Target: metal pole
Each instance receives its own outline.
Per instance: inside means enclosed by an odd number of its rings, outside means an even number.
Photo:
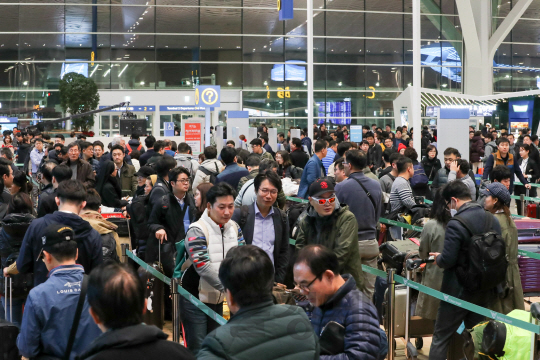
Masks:
[[[180,284],[180,279],[176,278],[172,278],[171,281],[172,308],[172,312],[173,342],[180,342],[181,325],[179,307],[180,309],[180,295],[178,291],[178,287]]]
[[[394,355],[395,351],[394,346],[394,331],[395,299],[395,281],[394,279],[395,269],[388,269],[388,276],[387,280],[388,284],[387,301],[387,309],[386,314],[387,318],[388,346],[388,351],[387,360],[394,360]]]
[[[407,345],[409,343],[410,339],[409,335],[410,321],[410,287],[406,286],[406,311],[405,334],[405,340],[406,348],[405,346],[406,355],[410,358],[411,354],[407,354],[407,353],[409,349]],[[409,281],[411,278],[411,274],[412,272],[407,269],[405,269],[407,278]]]
[[[210,130],[211,124],[211,114],[210,107],[207,106],[205,109],[205,147],[207,147],[211,145],[211,134]],[[201,151],[203,150],[202,148]]]
[[[525,196],[526,195],[522,194],[520,196],[521,205],[520,203],[521,207],[521,214],[522,216],[526,216],[525,213]],[[528,193],[528,190],[527,191]]]
[[[4,278],[5,288],[4,296],[5,298],[5,309],[4,307],[5,314],[5,318],[7,321],[7,295],[8,283],[8,279],[6,278]]]
[[[413,77],[412,106],[409,110],[409,115],[412,121],[412,126],[416,135],[414,138],[414,148],[418,154],[421,154],[421,132],[422,128],[421,111],[421,86],[422,88],[421,79],[421,15],[420,0],[412,0],[413,20],[413,27],[412,31],[413,35]]]
[[[313,7],[313,0],[307,0],[307,19],[306,23],[307,27],[307,91],[308,89],[307,98],[307,102],[308,120],[307,125],[308,137],[314,141],[313,136],[313,129],[314,119],[313,115],[314,105],[314,64],[313,66],[314,58],[314,46]]]
[[[122,263],[126,264],[128,260],[127,251],[128,249],[129,251],[129,244],[121,244],[122,256]]]
[[[9,279],[10,295],[10,316],[9,321],[12,322],[13,322],[12,315],[12,311],[13,307],[12,302],[13,297],[12,290],[12,278],[10,275]]]

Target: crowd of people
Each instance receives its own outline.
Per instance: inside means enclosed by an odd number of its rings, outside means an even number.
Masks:
[[[14,300],[7,303],[5,293],[1,300],[9,321],[20,329],[17,344],[19,353],[28,359],[43,356],[74,359],[123,359],[155,357],[190,359],[269,358],[324,359],[384,359],[388,342],[373,302],[377,278],[362,271],[362,265],[378,267],[380,241],[403,241],[402,228],[379,223],[381,217],[411,223],[426,217],[419,250],[421,258],[434,257],[434,264],[427,264],[422,283],[436,290],[503,313],[523,308],[523,295],[517,265],[517,229],[510,215],[511,193],[536,195],[530,185],[540,177],[538,139],[524,130],[515,143],[513,133],[470,129],[470,159],[463,159],[456,148],[443,149],[444,166],[438,158],[436,130],[421,129],[421,155],[413,149],[413,129],[364,126],[362,143],[351,142],[346,126],[329,129],[324,125],[314,127],[314,139],[310,139],[305,128],[298,139],[278,133],[279,152],[270,146],[267,127],[261,124],[258,137],[250,142],[251,152],[230,138],[222,150],[210,145],[199,155],[193,154],[190,145],[146,136],[143,146],[137,133],[127,143],[117,136],[106,146],[101,141],[90,142],[82,135],[68,143],[62,134],[51,136],[37,132],[15,130],[15,139],[5,135],[0,160],[0,250],[3,286],[9,279]],[[176,245],[184,241],[187,261],[182,266],[181,287],[222,317],[225,303],[233,317],[222,327],[184,296],[179,307],[186,348],[168,341],[165,333],[142,322],[148,300],[134,264],[120,265],[117,226],[103,217],[101,212],[117,212],[129,219],[131,248],[138,257],[150,265],[159,262],[164,275],[172,277],[177,265]],[[416,313],[436,322],[429,359],[445,359],[451,337],[463,321],[469,329],[483,317],[421,293]],[[480,287],[470,287],[469,256],[473,235],[489,231],[505,245],[504,275],[494,270],[491,282]],[[287,201],[283,179],[297,183],[297,197],[308,201],[305,205]],[[278,304],[277,289],[281,289],[300,306]],[[167,318],[172,306],[167,288],[165,296]],[[480,172],[487,181],[477,186],[475,175]],[[433,207],[426,206],[425,199],[433,199]]]

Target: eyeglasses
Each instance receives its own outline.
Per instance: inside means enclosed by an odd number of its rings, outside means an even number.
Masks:
[[[80,153],[79,152],[79,150],[78,149],[72,150],[74,149],[67,151],[72,154]]]
[[[272,195],[276,195],[278,194],[278,190],[276,189],[271,190],[269,189],[264,189],[262,188],[258,190],[264,195],[266,195],[270,193]]]
[[[184,184],[187,184],[191,181],[188,179],[178,179],[177,182],[180,182]]]
[[[310,291],[309,287],[317,280],[318,280],[320,276],[316,276],[311,282],[306,285],[300,285],[296,284],[296,287],[303,291],[308,292]]]
[[[333,204],[336,200],[336,196],[335,194],[331,196],[333,197],[328,198],[328,199],[312,197],[313,200],[317,201],[319,205],[324,205],[328,202],[329,204]]]

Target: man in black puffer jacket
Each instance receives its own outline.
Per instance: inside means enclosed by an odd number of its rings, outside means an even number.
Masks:
[[[471,243],[471,234],[462,223],[456,220],[450,220],[447,225],[443,253],[432,253],[438,266],[445,269],[444,272],[442,286],[440,291],[444,293],[486,308],[488,301],[496,296],[495,291],[481,291],[471,292],[464,288],[458,279],[457,272],[458,266],[463,266],[468,257],[467,252]],[[484,319],[484,316],[475,313],[442,301],[439,306],[429,358],[436,360],[447,358],[447,350],[451,338],[464,320],[466,328],[470,329]],[[471,201],[471,195],[468,186],[459,181],[453,181],[446,186],[443,191],[443,196],[449,207],[452,216],[458,216],[462,219],[475,219],[470,223],[475,233],[480,234],[485,233],[484,227],[488,217],[492,217],[492,230],[500,234],[501,230],[499,222],[489,213],[485,211],[481,205]]]

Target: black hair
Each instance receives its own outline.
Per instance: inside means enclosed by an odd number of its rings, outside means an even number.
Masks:
[[[262,142],[261,139],[257,138],[258,139],[253,139],[250,143],[250,145],[262,146]]]
[[[369,131],[365,134],[364,138],[366,139],[370,137],[373,138],[374,138],[374,136],[373,132]]]
[[[43,139],[39,138],[36,138],[34,141],[34,143],[39,142],[43,143]]]
[[[101,141],[97,140],[99,141],[94,141],[93,143],[94,149],[97,146],[101,147],[102,150],[106,149],[105,148],[104,144]]]
[[[460,181],[452,181],[445,186],[442,192],[442,196],[447,203],[450,202],[451,198],[456,198],[460,200],[471,200],[471,194],[469,189],[467,185]]]
[[[169,171],[169,182],[176,182],[178,178],[179,175],[183,173],[183,174],[187,175],[188,179],[190,179],[190,174],[189,170],[181,166],[177,167],[176,167]]]
[[[390,163],[391,163],[390,158],[391,155],[395,153],[397,153],[392,149],[385,149],[383,153],[383,158],[385,162]]]
[[[444,155],[446,156],[451,155],[455,155],[455,156],[460,158],[461,156],[460,152],[457,149],[450,147],[446,149],[445,148]]]
[[[221,150],[221,160],[227,165],[234,163],[235,157],[237,156],[235,148],[225,147]]]
[[[52,245],[47,251],[51,255],[59,262],[63,262],[76,259],[77,253],[77,242],[74,240],[67,241],[63,241],[59,243]]]
[[[354,150],[354,149],[348,151],[345,157],[347,163],[351,164],[352,167],[356,170],[360,170],[364,169],[367,165],[367,157],[364,152],[363,152],[359,150]]]
[[[530,152],[531,147],[529,146],[531,145],[525,144],[521,144],[519,147],[524,149],[525,151]]]
[[[158,160],[155,166],[155,170],[156,170],[158,176],[163,178],[164,177],[168,175],[169,171],[177,166],[177,164],[173,157],[169,156],[164,156]]]
[[[154,144],[156,141],[155,137],[151,135],[145,138],[145,144],[148,149],[153,148]]]
[[[344,141],[339,144],[338,145],[337,152],[338,156],[343,157],[346,151],[353,147],[352,146],[351,142],[345,141]]]
[[[399,153],[394,151],[389,158],[390,165],[391,164],[397,163],[397,162],[403,155]]]
[[[29,182],[26,173],[22,171],[18,170],[14,172],[13,184],[19,187],[20,187],[20,192],[28,193],[32,190],[32,186]]]
[[[65,164],[61,164],[53,168],[52,173],[51,173],[53,178],[54,177],[59,184],[63,181],[68,180],[72,178],[73,173],[71,168]]]
[[[143,311],[145,303],[145,288],[139,276],[128,266],[109,261],[102,264],[93,270],[90,275],[88,283],[88,302],[94,312],[108,329],[116,329],[139,324],[143,322]]]
[[[178,152],[181,154],[190,154],[192,153],[192,149],[191,148],[187,143],[183,142],[178,145]]]
[[[414,162],[418,160],[418,154],[415,149],[411,147],[407,147],[404,152],[404,156],[409,158]]]
[[[138,140],[139,138],[139,134],[136,132],[134,132],[133,134],[132,132],[131,139],[135,139]]]
[[[80,147],[82,151],[86,150],[87,148],[91,146],[93,147],[93,144],[87,141],[84,141],[80,142]]]
[[[233,145],[234,148],[235,146],[235,142],[232,140],[228,140],[226,143],[226,145],[230,145],[229,144]]]
[[[56,138],[63,140],[65,140],[65,138],[63,134],[56,134],[55,137]]]
[[[261,173],[265,171],[266,170],[272,170],[279,167],[278,163],[276,161],[268,159],[265,159],[261,161],[259,167],[259,173]]]
[[[86,202],[85,209],[96,211],[98,211],[101,205],[101,197],[97,191],[93,188],[89,188],[87,191],[87,197]]]
[[[268,170],[261,172],[255,177],[254,182],[255,191],[258,192],[261,184],[264,180],[268,180],[272,186],[273,185],[279,192],[282,190],[282,184],[281,180],[277,174],[273,171],[269,169]]]
[[[261,157],[257,154],[250,154],[247,158],[245,162],[245,165],[251,167],[256,167],[260,166],[261,161]]]
[[[512,175],[512,174],[511,170],[507,167],[503,165],[496,165],[492,170],[489,175],[490,181],[495,182],[493,181],[501,182],[506,179],[511,179]]]
[[[211,187],[206,196],[207,198],[207,202],[212,206],[213,206],[219,197],[232,196],[233,199],[237,198],[236,197],[236,192],[232,187],[232,186],[227,183],[223,182],[221,182],[216,185],[212,187]]]
[[[282,168],[285,169],[291,166],[292,165],[292,161],[291,160],[290,155],[287,151],[283,150],[279,150],[281,151],[277,151],[275,155],[280,154],[283,160]]]
[[[83,183],[78,180],[69,179],[64,181],[60,182],[58,186],[57,195],[61,202],[71,202],[79,205],[86,200],[87,196],[86,188]]]
[[[19,192],[12,196],[7,211],[8,214],[16,213],[33,214],[33,206],[32,201],[29,195],[25,193]]]
[[[52,180],[52,173],[53,169],[57,166],[57,163],[53,161],[47,161],[42,165],[40,170],[43,175],[44,179],[45,179],[49,182],[53,181]]]
[[[153,150],[157,153],[163,149],[164,147],[165,149],[165,142],[161,140],[160,140],[153,142]],[[111,152],[112,154],[112,149]]]
[[[503,143],[508,143],[509,145],[509,141],[506,137],[502,137],[497,140],[497,145],[499,145]],[[531,136],[531,140],[532,142],[532,138]]]
[[[225,289],[229,290],[240,307],[244,307],[264,302],[272,298],[272,292],[274,276],[274,267],[271,260],[264,250],[254,245],[244,245],[246,246],[234,247],[229,250],[224,260],[221,262],[219,270],[219,278]]]
[[[133,159],[139,160],[141,154],[140,151],[134,149],[134,150],[131,151],[130,156]]]
[[[265,141],[265,143],[268,143],[269,139],[268,140],[268,135],[266,134],[261,134],[259,138],[260,138],[260,139]]]
[[[320,139],[315,142],[314,150],[316,154],[317,153],[321,151],[327,147],[327,141],[325,140]]]
[[[66,146],[62,146],[59,152],[62,155],[66,155],[68,152],[68,148]]]
[[[336,275],[340,274],[340,269],[337,255],[333,251],[322,245],[307,245],[299,251],[298,255],[295,261],[295,265],[305,263],[310,269],[313,274],[319,278],[328,270],[332,271]]]
[[[11,149],[6,147],[7,148],[1,148],[0,153],[1,155],[5,155],[8,160],[12,160],[13,158],[13,153]]]
[[[537,141],[539,137],[537,137],[539,136],[535,134],[531,136],[531,141],[533,142]]]
[[[295,137],[296,138],[292,138],[291,143],[297,148],[302,148],[302,144],[300,139]],[[339,145],[338,148],[339,150]]]
[[[125,149],[120,145],[116,145],[112,146],[110,153],[111,151],[111,156],[112,158],[112,154],[114,150],[120,150],[125,156]]]
[[[334,167],[340,169],[340,170],[344,170],[344,167],[343,162],[346,160],[342,157],[338,158],[334,163]]]
[[[460,171],[460,172],[466,175],[467,175],[470,169],[470,166],[468,161],[464,159],[458,159],[457,162],[458,167],[459,165]],[[475,179],[472,180],[475,181]]]
[[[331,140],[329,143],[328,147],[332,147],[338,143],[334,140]]]
[[[172,140],[174,141],[171,141],[171,151],[175,152],[176,153],[178,147],[176,141]]]
[[[399,174],[403,173],[408,169],[411,164],[412,166],[412,161],[411,159],[404,156],[400,157],[402,158],[399,158],[396,164],[397,169],[398,173]]]
[[[426,147],[426,156],[428,156],[428,153],[433,150],[437,151],[436,152],[435,158],[436,156],[437,158],[438,152],[437,148],[433,145],[432,146],[431,144]]]
[[[204,153],[206,160],[213,159],[215,159],[217,156],[217,151],[216,147],[212,146],[205,147],[204,152]]]

